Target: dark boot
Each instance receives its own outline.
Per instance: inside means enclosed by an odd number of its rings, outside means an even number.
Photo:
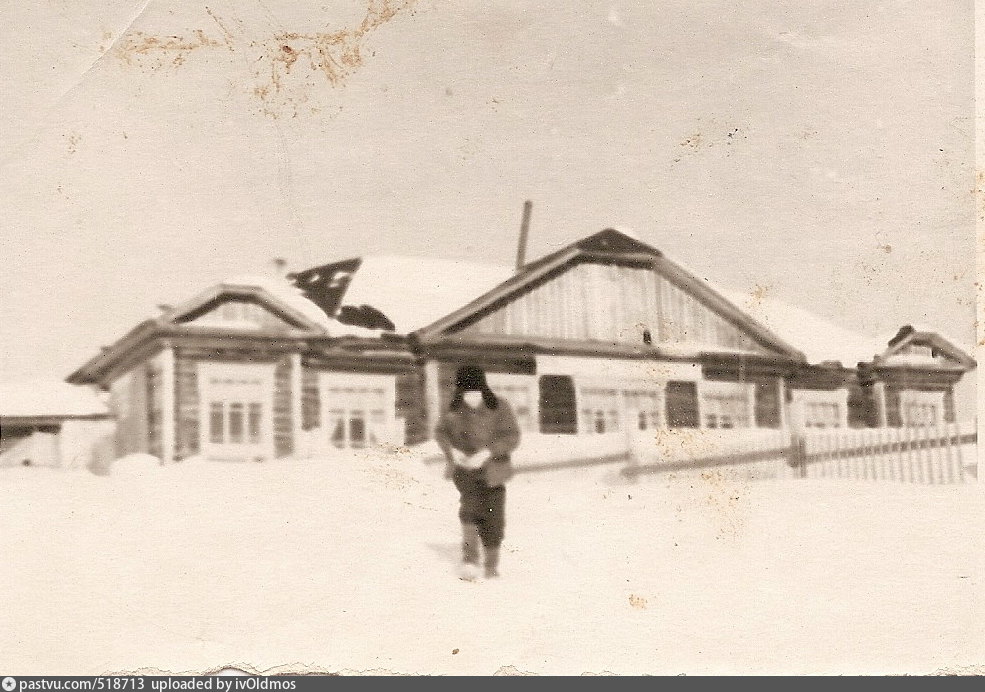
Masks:
[[[499,575],[498,569],[499,559],[499,554],[500,550],[498,546],[496,547],[485,547],[485,577],[488,578],[498,577]]]
[[[462,547],[463,551],[463,563],[470,565],[479,565],[479,548],[480,542],[479,529],[475,524],[467,523],[462,523],[463,537]]]

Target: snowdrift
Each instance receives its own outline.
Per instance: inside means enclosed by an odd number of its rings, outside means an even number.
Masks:
[[[655,475],[632,483],[611,466],[518,475],[510,484],[501,579],[470,585],[455,578],[459,548],[456,492],[421,450],[397,449],[390,454],[368,453],[238,464],[192,459],[166,467],[145,463],[140,473],[100,475],[30,469],[0,470],[0,554],[4,559],[0,667],[28,674],[101,674],[147,668],[172,672],[203,672],[230,666],[251,670],[491,674],[503,669],[544,674],[617,673],[925,673],[985,661],[985,610],[981,597],[983,504],[976,486],[885,485],[822,480],[743,482],[713,472],[681,481]]]

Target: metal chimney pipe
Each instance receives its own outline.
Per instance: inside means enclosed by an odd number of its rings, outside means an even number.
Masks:
[[[275,257],[272,261],[272,267],[274,275],[278,278],[285,278],[286,274],[287,263],[286,259],[279,257]]]
[[[531,213],[532,209],[532,201],[528,200],[524,204],[523,215],[517,252],[516,265],[516,271],[520,271],[525,264],[525,259]]]

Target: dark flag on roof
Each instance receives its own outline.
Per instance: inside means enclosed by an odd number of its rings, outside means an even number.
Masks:
[[[337,319],[340,323],[372,329],[395,331],[395,326],[389,318],[377,309],[368,305],[353,306],[344,304],[344,297],[353,277],[363,262],[360,257],[313,268],[290,274],[289,277],[308,299],[314,303],[329,316]]]
[[[363,261],[359,258],[355,258],[320,266],[293,273],[288,276],[297,288],[301,290],[305,296],[325,312],[329,317],[336,317],[344,296],[353,276]]]

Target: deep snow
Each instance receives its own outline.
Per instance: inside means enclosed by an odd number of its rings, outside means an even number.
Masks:
[[[672,479],[653,475],[634,483],[618,475],[618,466],[519,475],[511,482],[501,579],[473,584],[455,578],[458,549],[457,494],[437,464],[423,464],[420,454],[399,453],[241,464],[192,460],[168,467],[132,458],[110,476],[42,469],[0,469],[0,594],[0,669],[21,674],[96,674],[144,669],[197,673],[235,665],[250,670],[390,671],[400,673],[491,674],[502,668],[543,674],[618,673],[927,673],[985,662],[985,607],[981,598],[983,502],[977,485],[925,486],[815,480],[737,481],[715,473]]]

